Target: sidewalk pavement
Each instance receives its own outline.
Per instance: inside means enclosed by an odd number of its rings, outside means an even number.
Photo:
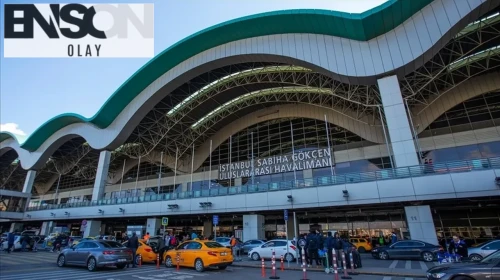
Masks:
[[[372,267],[364,267],[355,270],[356,273],[366,275],[392,276],[396,277],[419,278],[426,278],[426,274],[425,271],[410,271],[407,269],[390,268]],[[237,261],[233,262],[232,266],[238,267],[257,268],[261,268],[261,261],[253,261],[243,258],[243,261]],[[295,262],[290,264],[290,267],[285,261],[284,268],[286,270],[293,270],[302,271],[302,267]],[[321,266],[318,268],[314,267],[308,268],[307,267],[307,271],[324,272],[324,268]],[[271,270],[270,261],[266,261],[266,269]],[[280,269],[280,263],[279,259],[276,263],[276,270],[279,271]],[[348,268],[348,272],[350,271]]]

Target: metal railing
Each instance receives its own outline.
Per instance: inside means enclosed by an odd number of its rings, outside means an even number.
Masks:
[[[69,204],[52,204],[28,207],[26,211],[36,211],[43,210],[106,205],[111,205],[160,201],[166,201],[178,199],[187,199],[205,197],[223,196],[248,193],[276,191],[297,188],[315,187],[347,184],[376,181],[435,175],[462,172],[467,172],[490,169],[500,169],[500,157],[468,160],[463,160],[440,163],[390,169],[384,169],[368,172],[353,173],[341,174],[333,176],[326,176],[289,181],[258,184],[229,187],[214,188],[206,190],[202,190],[140,196],[136,197],[105,199],[94,201],[77,202]]]

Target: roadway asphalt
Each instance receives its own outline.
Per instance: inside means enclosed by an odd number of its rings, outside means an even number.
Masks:
[[[231,266],[224,270],[210,270],[200,273],[188,268],[181,268],[179,272],[174,269],[168,269],[161,265],[158,270],[154,264],[144,264],[142,267],[120,270],[113,268],[107,268],[92,272],[87,271],[86,268],[74,267],[67,267],[61,268],[57,267],[56,262],[57,254],[43,251],[37,252],[16,252],[9,254],[5,252],[0,252],[0,280],[65,280],[69,279],[76,280],[92,279],[103,280],[135,280],[139,279],[148,280],[182,280],[186,279],[199,280],[241,279],[250,280],[263,280],[260,269],[237,267]],[[351,278],[357,280],[414,280],[411,278],[406,278],[383,276],[361,275],[356,275]],[[302,271],[285,270],[277,272],[280,279],[302,279]],[[321,272],[309,272],[307,278],[313,280],[331,280],[334,275]],[[270,275],[270,270],[267,271],[266,280]]]

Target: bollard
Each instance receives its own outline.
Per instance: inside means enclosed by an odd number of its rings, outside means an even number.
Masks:
[[[358,275],[357,271],[356,273],[354,269],[353,253],[351,251],[349,255],[350,259],[350,270],[349,274],[352,275]]]
[[[177,265],[176,266],[176,270],[179,271],[180,269],[180,258],[178,254],[176,258]]]
[[[142,267],[142,256],[141,255],[137,255],[139,256],[139,267]]]
[[[284,272],[284,258],[282,254],[281,256],[281,265],[280,263],[281,267],[280,266],[282,272],[283,270]]]
[[[271,279],[279,279],[281,278],[276,275],[276,270],[275,255],[275,251],[273,251],[272,254],[272,276],[268,278]]]
[[[161,268],[160,267],[160,261],[159,252],[157,255],[157,269]]]
[[[264,279],[266,277],[265,264],[264,258],[262,258],[262,264],[261,262],[262,270],[261,274]]]
[[[310,280],[307,277],[306,267],[307,267],[305,256],[305,251],[303,246],[301,250],[302,259],[302,263],[303,277],[301,280]]]
[[[345,252],[342,252],[342,258],[344,274],[341,278],[344,279],[351,279],[353,278],[348,275],[346,261]]]
[[[337,265],[337,261],[336,250],[334,249],[332,249],[332,257],[334,273],[334,278],[335,280],[339,280],[338,269]]]

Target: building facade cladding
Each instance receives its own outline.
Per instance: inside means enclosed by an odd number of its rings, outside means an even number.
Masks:
[[[2,141],[2,146],[16,149],[24,169],[37,169],[44,165],[44,159],[50,156],[51,147],[60,139],[69,135],[82,135],[93,148],[100,150],[117,148],[120,142],[125,142],[127,134],[154,105],[152,101],[162,99],[161,95],[171,91],[175,85],[171,81],[178,78],[192,76],[197,69],[206,72],[216,65],[233,64],[235,59],[242,61],[251,61],[255,59],[254,54],[258,54],[259,59],[302,65],[315,69],[328,75],[336,75],[343,81],[355,84],[360,81],[375,82],[375,77],[398,69],[404,72],[411,72],[409,65],[417,66],[424,64],[422,58],[436,52],[450,39],[454,29],[465,26],[473,14],[483,14],[497,5],[496,0],[488,1],[467,0],[469,5],[457,5],[454,1],[444,0],[435,0],[391,31],[365,42],[343,39],[327,35],[293,33],[263,36],[238,40],[211,48],[193,56],[169,70],[134,98],[106,129],[107,133],[101,133],[99,127],[85,123],[75,122],[58,130],[33,151],[23,150],[15,140],[9,139]],[[439,28],[427,28],[427,26],[438,26]],[[331,52],[335,55],[326,55]],[[337,63],[342,60],[346,63]]]
[[[451,161],[500,156],[498,144],[500,140],[499,123],[500,101],[498,92],[491,92],[459,104],[445,113],[419,135],[418,142],[424,159],[440,163]],[[293,131],[295,151],[324,148],[328,146],[325,123],[316,119],[300,118],[278,118],[255,124],[240,131],[232,136],[232,162],[247,161],[252,156],[251,141],[253,132],[254,158],[262,158],[274,155],[288,154],[292,152],[291,140]],[[332,148],[336,174],[343,174],[369,171],[392,167],[388,155],[386,145],[366,141],[353,133],[334,125],[330,125],[328,134]],[[211,163],[213,171],[211,187],[245,185],[249,181],[248,176],[239,181],[215,180],[219,177],[216,171],[218,165],[229,163],[230,138],[228,138],[212,152],[212,156],[205,155],[205,160],[194,177],[193,187],[190,188],[190,175],[178,175],[176,181],[177,191],[187,190],[201,190],[209,187],[207,171]],[[112,193],[119,191],[117,186],[122,185],[122,192],[129,191],[144,194],[146,189],[158,186],[157,175],[160,171],[160,165],[147,162],[128,164],[132,159],[124,163],[127,167],[121,183],[122,165],[117,167],[117,173],[108,175],[116,178],[106,189],[106,198],[111,198]],[[58,194],[62,203],[71,202],[73,197],[80,199],[93,193],[88,191],[75,191],[75,187],[92,188],[85,183],[75,184],[72,176],[63,176],[60,182],[61,189],[72,188],[72,192],[62,191]],[[298,179],[305,177],[303,172],[290,172],[255,177],[253,182],[262,183],[292,181],[295,175]],[[162,169],[161,194],[173,191],[173,171],[164,165]],[[330,175],[331,171],[329,167],[311,170],[314,177]],[[44,200],[54,200],[53,193],[41,196]],[[57,180],[52,188],[56,190]],[[137,190],[135,184],[139,177]],[[92,200],[89,196],[84,200]]]

